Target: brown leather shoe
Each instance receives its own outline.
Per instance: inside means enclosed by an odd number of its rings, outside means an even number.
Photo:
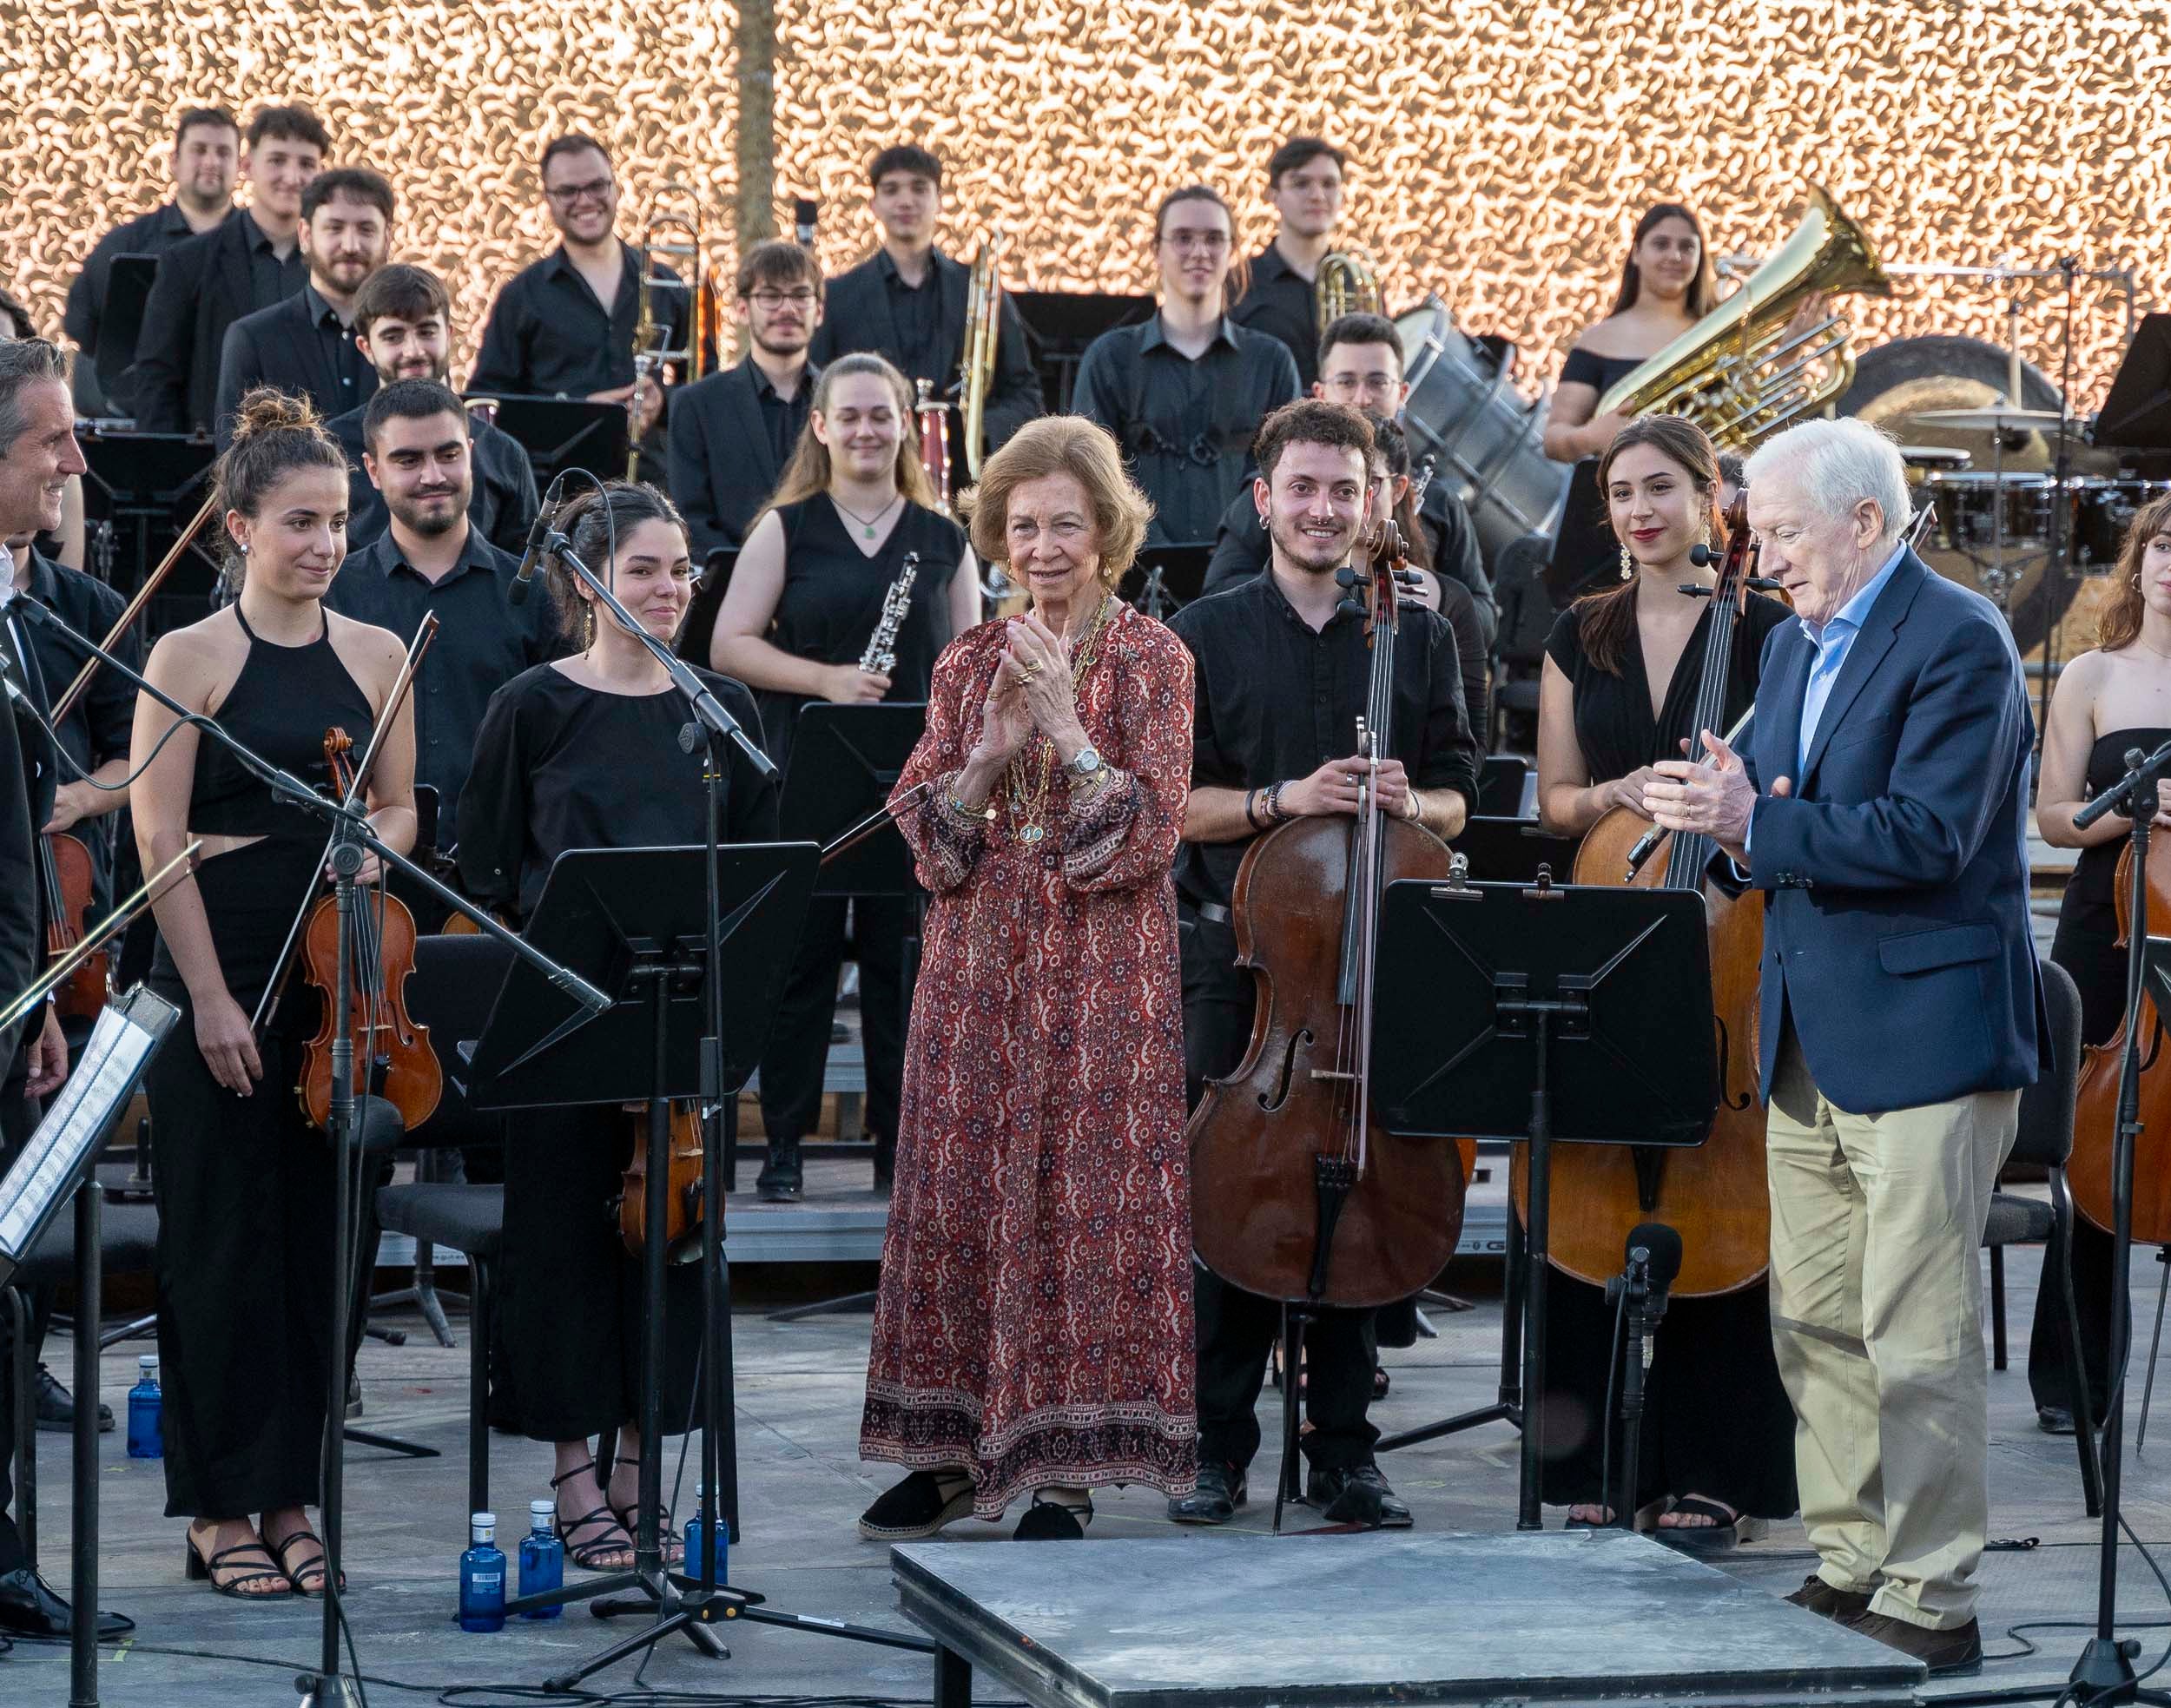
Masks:
[[[1867,1612],[1847,1627],[1924,1663],[1930,1678],[1972,1673],[1979,1670],[1983,1657],[1978,1621],[1972,1619],[1963,1626],[1948,1629],[1931,1629],[1885,1615]]]
[[[1871,1599],[1871,1593],[1843,1590],[1827,1584],[1819,1575],[1812,1573],[1798,1590],[1784,1598],[1787,1602],[1842,1624],[1850,1624],[1867,1614]]]

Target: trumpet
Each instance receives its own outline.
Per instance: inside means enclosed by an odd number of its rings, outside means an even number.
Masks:
[[[980,244],[969,274],[960,381],[965,457],[970,478],[978,480],[984,455],[986,403],[993,382],[1000,332],[1001,290],[999,268],[1005,237],[1000,227]]]
[[[688,383],[702,377],[721,333],[722,310],[713,269],[708,260],[704,216],[699,195],[686,184],[669,181],[658,187],[637,247],[638,310],[632,341],[635,392],[629,404],[630,420],[627,479],[636,479],[643,432],[639,401],[644,386],[674,364]],[[655,313],[655,295],[663,290],[682,293],[687,306],[683,346],[669,346],[667,326]],[[682,269],[675,276],[660,269],[671,262]]]

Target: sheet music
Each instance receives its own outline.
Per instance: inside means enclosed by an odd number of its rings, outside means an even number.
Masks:
[[[134,1088],[158,1040],[160,1032],[136,1023],[117,1001],[102,1009],[81,1056],[16,1163],[0,1183],[0,1254],[20,1262],[49,1213],[69,1190],[89,1161],[89,1155]],[[170,1018],[174,1010],[155,998],[148,998]],[[137,992],[129,1006],[148,997],[148,992]]]

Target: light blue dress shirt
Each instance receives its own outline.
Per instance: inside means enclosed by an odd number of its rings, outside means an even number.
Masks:
[[[1818,627],[1805,618],[1798,620],[1814,652],[1805,686],[1798,742],[1798,763],[1793,780],[1797,793],[1808,764],[1808,756],[1831,689],[1866,617],[1902,561],[1907,548],[1904,543],[1897,546],[1884,565],[1839,610]]]

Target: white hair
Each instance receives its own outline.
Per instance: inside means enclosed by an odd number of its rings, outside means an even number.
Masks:
[[[1902,534],[1912,512],[1904,462],[1896,440],[1878,428],[1855,418],[1811,420],[1786,430],[1764,444],[1748,459],[1743,474],[1749,485],[1784,467],[1792,472],[1814,511],[1836,520],[1846,516],[1864,498],[1878,504],[1883,518],[1880,543],[1889,544]]]

